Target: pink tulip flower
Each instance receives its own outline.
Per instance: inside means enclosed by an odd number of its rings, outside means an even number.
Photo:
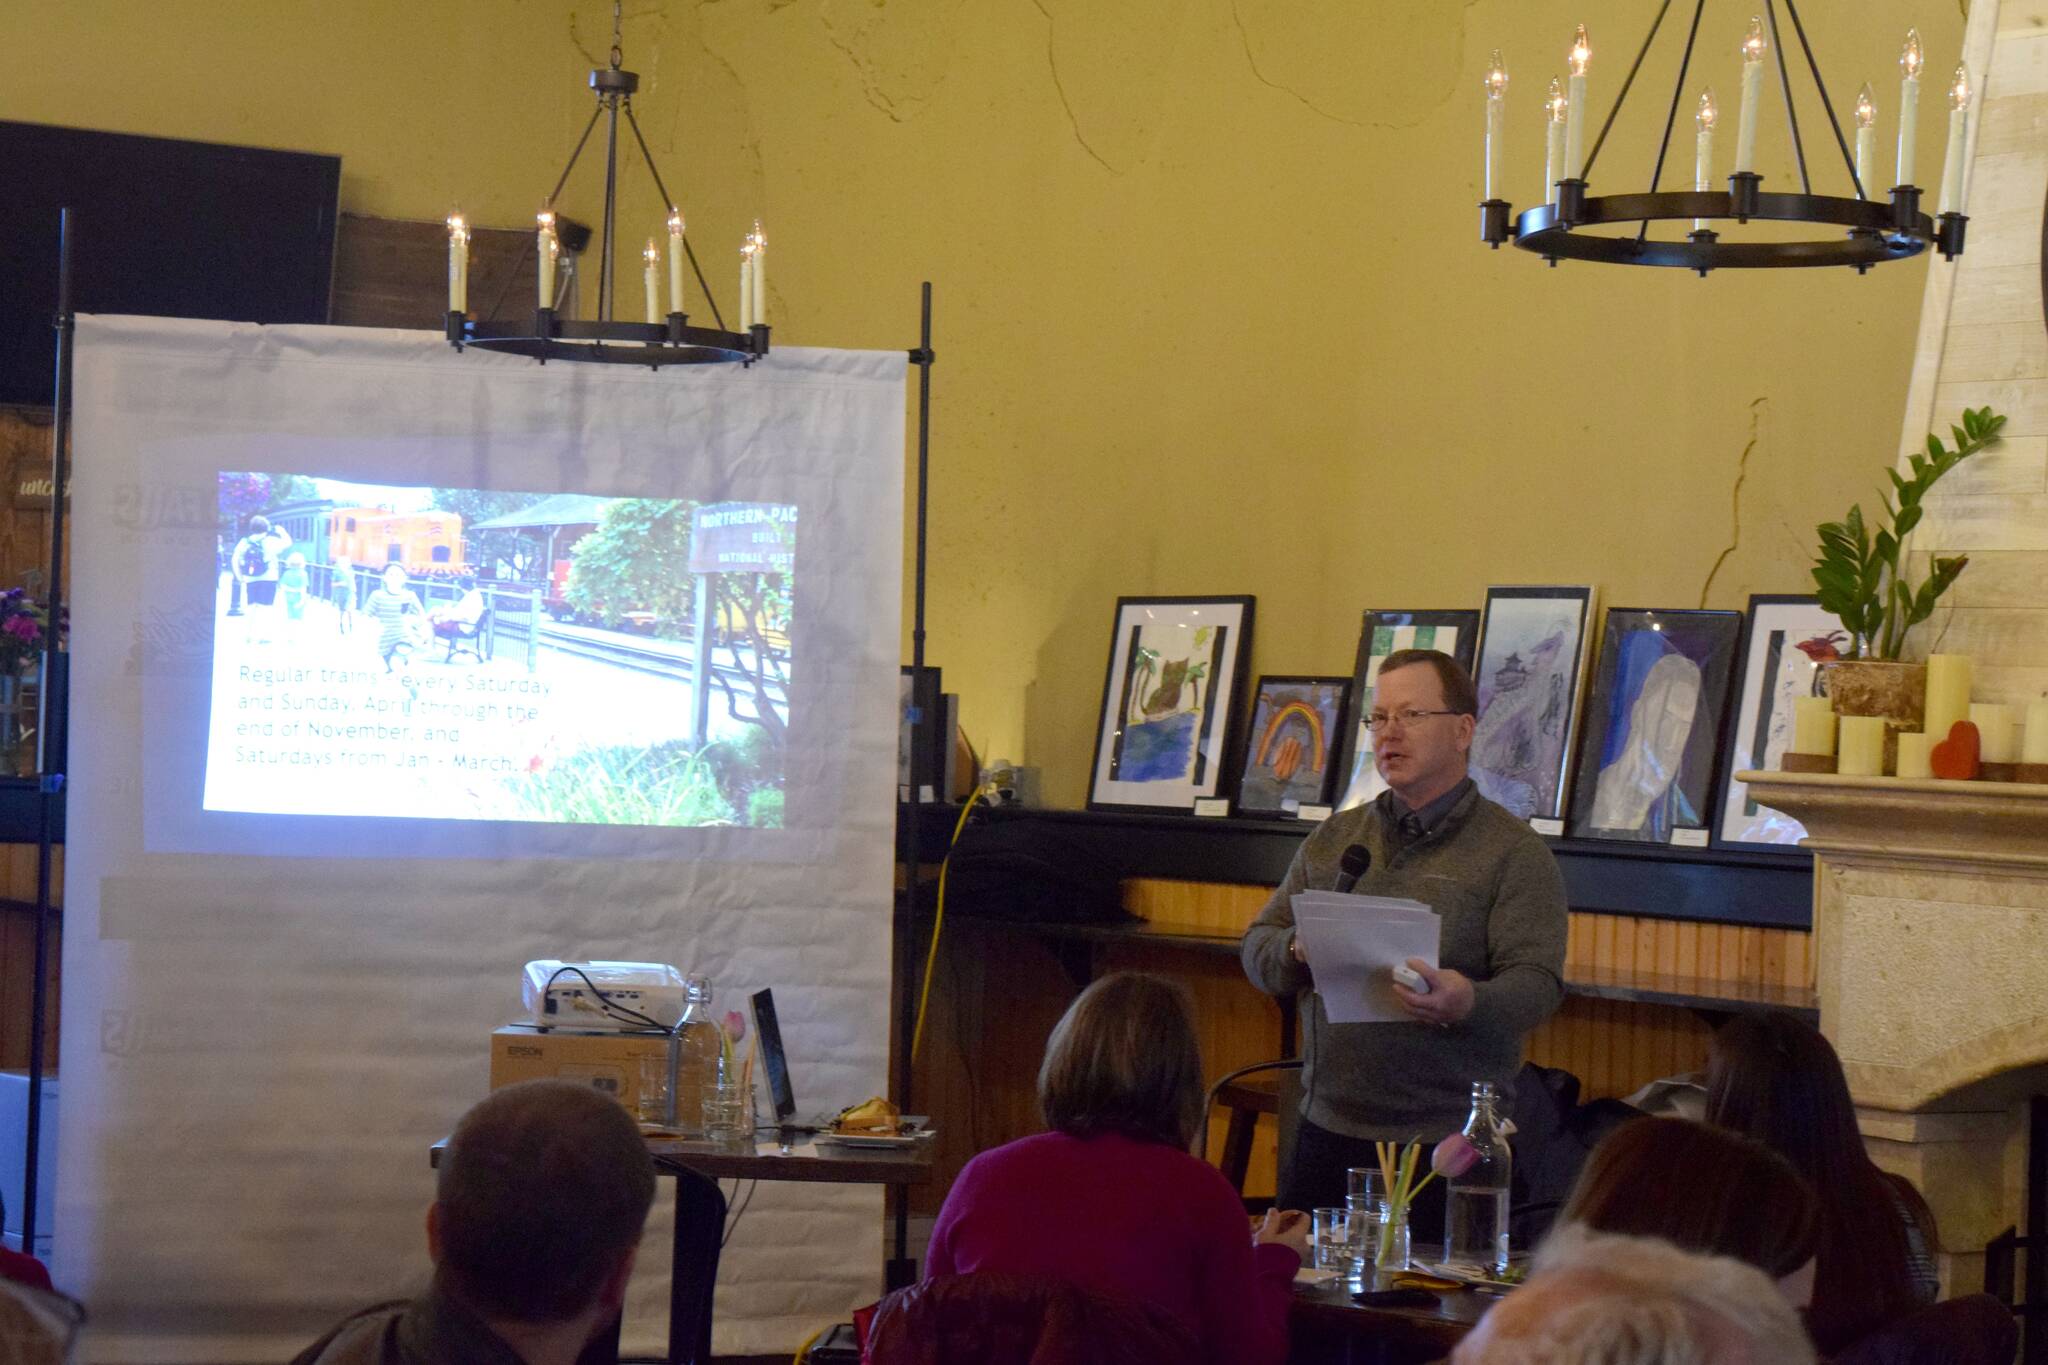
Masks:
[[[744,1016],[739,1011],[727,1011],[722,1022],[724,1031],[732,1043],[737,1044],[745,1039],[747,1028]]]
[[[1455,1179],[1468,1171],[1480,1160],[1481,1152],[1461,1133],[1453,1133],[1438,1143],[1432,1154],[1431,1167],[1435,1173],[1447,1179]]]

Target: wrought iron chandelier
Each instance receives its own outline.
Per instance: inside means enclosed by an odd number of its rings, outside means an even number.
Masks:
[[[1950,260],[1963,253],[1967,217],[1962,213],[1963,151],[1971,94],[1967,71],[1959,65],[1949,92],[1950,126],[1941,197],[1933,217],[1921,210],[1922,190],[1912,183],[1919,84],[1924,57],[1917,30],[1909,32],[1901,57],[1900,120],[1895,183],[1884,200],[1871,198],[1876,169],[1875,98],[1865,84],[1856,105],[1856,151],[1852,154],[1794,0],[1784,0],[1785,10],[1846,167],[1853,196],[1814,193],[1774,0],[1764,0],[1764,15],[1752,17],[1741,47],[1741,90],[1735,168],[1723,190],[1713,188],[1713,149],[1719,113],[1709,88],[1696,103],[1696,170],[1690,191],[1661,188],[1673,131],[1682,107],[1706,0],[1696,0],[1647,192],[1590,196],[1591,172],[1673,3],[1664,0],[1589,153],[1582,156],[1590,47],[1582,25],[1568,54],[1569,86],[1552,81],[1545,110],[1546,177],[1554,199],[1516,214],[1500,193],[1507,73],[1497,50],[1485,77],[1487,108],[1486,196],[1482,204],[1482,240],[1495,249],[1508,241],[1555,264],[1562,259],[1692,269],[1704,276],[1712,269],[1849,266],[1863,273],[1873,265],[1915,257],[1932,245]],[[1775,64],[1800,179],[1800,193],[1765,192],[1753,166],[1767,52],[1775,48]],[[1800,240],[1723,241],[1726,223],[1747,224],[1752,218],[1837,230]],[[1652,237],[1654,223],[1691,221],[1683,238]],[[1633,225],[1633,234],[1587,230]]]
[[[637,73],[623,69],[620,0],[614,0],[609,67],[591,71],[588,84],[597,97],[592,114],[536,220],[537,304],[530,318],[472,319],[467,312],[469,226],[459,212],[449,217],[449,301],[445,335],[458,350],[467,346],[528,356],[544,363],[551,359],[650,366],[739,362],[747,366],[769,353],[770,328],[765,322],[766,238],[757,220],[742,247],[739,330],[728,330],[686,234],[682,211],[665,186],[632,110],[631,98],[640,85]],[[619,135],[622,114],[667,212],[666,311],[662,309],[661,253],[651,236],[643,254],[647,319],[641,324],[614,317],[618,270],[616,244]],[[559,269],[570,222],[557,219],[556,204],[600,117],[607,123],[597,318],[593,321],[563,316],[558,308],[566,273]],[[684,267],[685,260],[712,315],[714,327],[692,326],[685,310]]]

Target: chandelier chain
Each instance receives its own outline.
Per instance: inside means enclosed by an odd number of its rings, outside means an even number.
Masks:
[[[1803,193],[1811,195],[1813,191],[1807,165],[1796,107],[1793,98],[1785,49],[1780,33],[1775,0],[1765,0],[1771,31],[1771,39],[1775,49],[1790,132],[1800,175]]]
[[[1819,68],[1816,55],[1808,38],[1794,0],[1785,0],[1787,11],[1799,40],[1841,154],[1859,198],[1869,199],[1869,192],[1862,183],[1856,165]]]
[[[1578,179],[1590,181],[1591,170],[1618,115],[1625,102],[1643,62],[1670,8],[1671,0],[1662,0],[1658,13],[1636,57],[1594,144],[1583,166],[1575,171],[1570,167],[1565,168]]]
[[[1693,54],[1706,0],[1697,0],[1694,17],[1689,30],[1662,137],[1654,164],[1650,189],[1654,192],[1658,189],[1677,115],[1684,95],[1686,79]],[[1638,241],[1646,241],[1650,222],[1645,219],[1638,229]]]
[[[609,54],[610,68],[615,71],[622,69],[622,0],[613,0],[613,22],[612,41]]]

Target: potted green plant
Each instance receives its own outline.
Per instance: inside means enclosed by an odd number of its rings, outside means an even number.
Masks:
[[[1824,688],[1838,715],[1883,716],[1889,721],[1886,749],[1889,757],[1896,731],[1920,728],[1925,710],[1925,665],[1901,660],[1911,629],[1929,618],[1940,598],[1952,587],[1968,562],[1966,555],[1930,556],[1925,577],[1916,582],[1905,544],[1923,517],[1923,499],[1936,483],[1964,460],[1997,442],[2007,419],[1986,407],[1962,412],[1960,425],[1952,426],[1953,447],[1929,433],[1926,454],[1912,453],[1903,474],[1897,467],[1887,471],[1893,488],[1881,498],[1884,519],[1867,522],[1858,503],[1844,519],[1819,525],[1820,552],[1812,571],[1820,606],[1840,618],[1851,640],[1840,658],[1824,662]]]

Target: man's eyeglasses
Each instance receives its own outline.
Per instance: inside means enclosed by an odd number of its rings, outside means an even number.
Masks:
[[[1456,711],[1447,709],[1432,710],[1408,709],[1392,713],[1376,712],[1369,714],[1365,721],[1366,728],[1373,733],[1382,733],[1391,725],[1397,725],[1404,730],[1417,724],[1422,720],[1433,716],[1462,714]]]

